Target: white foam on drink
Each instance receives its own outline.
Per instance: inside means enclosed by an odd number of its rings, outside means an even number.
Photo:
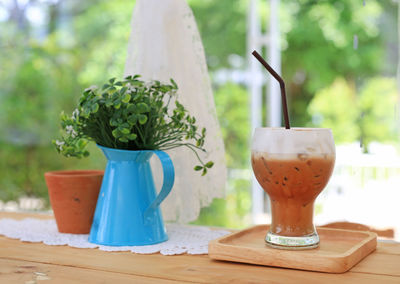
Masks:
[[[289,160],[294,161],[292,160],[306,161],[310,159],[318,159],[331,160],[335,161],[336,159],[335,154],[307,154],[303,153],[299,154],[289,154],[275,153],[271,154],[271,153],[255,151],[253,149],[252,154],[252,159],[259,159],[264,158],[264,159],[269,161],[274,160],[278,160],[280,161],[285,160]]]
[[[312,156],[331,155],[335,156],[335,147],[332,133],[330,129],[324,128],[293,128],[289,129],[279,128],[256,128],[255,131],[252,144],[252,152],[261,152],[271,154],[280,154],[285,156],[285,158],[293,158],[300,154]]]

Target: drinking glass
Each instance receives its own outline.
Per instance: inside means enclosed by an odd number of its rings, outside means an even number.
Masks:
[[[293,128],[289,129],[279,128],[256,128],[252,142],[252,152],[251,156],[252,166],[256,179],[264,190],[270,197],[272,218],[271,225],[265,239],[266,243],[274,248],[289,249],[306,249],[318,247],[319,243],[319,237],[315,229],[313,222],[314,201],[328,182],[333,170],[335,161],[335,146],[331,130],[322,128]]]

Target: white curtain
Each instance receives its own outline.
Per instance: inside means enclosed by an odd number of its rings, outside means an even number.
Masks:
[[[174,163],[176,174],[175,184],[170,194],[162,205],[164,220],[184,223],[196,220],[202,207],[208,206],[214,198],[224,196],[227,175],[226,171],[224,146],[216,114],[215,106],[207,69],[203,47],[194,17],[185,0],[137,0],[133,15],[131,26],[132,28],[128,48],[128,54],[125,69],[125,75],[140,74],[146,80],[157,80],[168,82],[171,77],[177,82],[179,88],[178,95],[178,100],[189,110],[190,114],[195,116],[200,127],[206,127],[207,131],[205,146],[207,153],[200,155],[204,161],[214,160],[214,167],[203,177],[192,169],[199,163],[191,151],[183,147],[168,151]],[[156,165],[152,172],[159,187],[161,178],[160,167]]]

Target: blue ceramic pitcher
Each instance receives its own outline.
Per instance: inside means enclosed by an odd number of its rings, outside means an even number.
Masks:
[[[134,246],[156,244],[168,240],[162,216],[159,206],[167,196],[171,190],[174,182],[174,168],[170,157],[163,151],[150,150],[136,151],[114,149],[98,146],[103,152],[108,160],[101,188],[89,237],[89,242],[97,244],[113,246]],[[156,193],[149,161],[153,154],[156,154],[162,163],[163,171],[163,184],[161,190],[158,195]]]

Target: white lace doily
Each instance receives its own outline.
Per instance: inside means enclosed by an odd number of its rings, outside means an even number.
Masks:
[[[98,248],[104,251],[129,251],[140,254],[147,254],[160,253],[164,255],[191,254],[208,254],[208,242],[230,233],[229,231],[221,230],[212,230],[206,227],[192,226],[173,224],[167,224],[166,227],[169,238],[169,240],[160,244],[144,246],[120,246],[120,247],[96,245],[88,242],[88,235],[69,234],[59,233],[56,225],[55,220],[42,220],[30,218],[20,220],[8,219],[0,219],[0,234],[13,239],[18,239],[25,242],[42,242],[47,245],[66,245],[77,248]]]
[[[220,198],[224,196],[227,176],[224,145],[218,121],[202,43],[192,11],[185,0],[137,0],[131,23],[132,28],[129,41],[125,71],[125,75],[140,74],[145,80],[158,80],[168,82],[172,77],[178,84],[178,99],[188,110],[190,114],[196,117],[196,121],[200,128],[205,127],[207,131],[204,147],[208,153],[198,153],[204,161],[214,161],[214,167],[203,177],[192,169],[199,163],[191,150],[181,147],[168,151],[174,163],[176,176],[173,189],[161,206],[163,214],[165,220],[181,223],[186,223],[197,219],[201,208],[209,205],[214,198]],[[162,171],[152,166],[156,184],[162,176]]]

